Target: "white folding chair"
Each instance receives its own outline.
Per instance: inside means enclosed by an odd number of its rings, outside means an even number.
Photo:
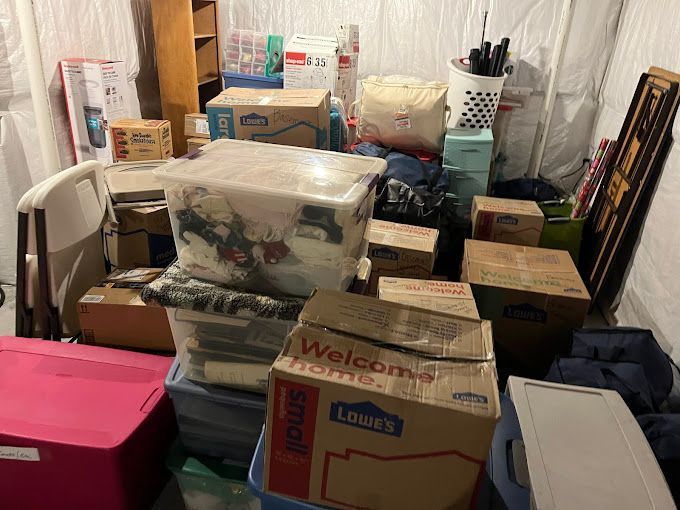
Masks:
[[[38,265],[33,204],[33,200],[38,190],[56,175],[51,177],[37,184],[27,191],[20,200],[17,206],[18,222],[17,245],[16,288],[16,306],[15,335],[19,337],[32,337],[40,335],[40,321],[34,321],[34,310],[39,301]]]
[[[42,336],[46,339],[61,340],[63,334],[72,335],[80,331],[77,313],[77,302],[88,289],[99,282],[106,274],[101,233],[101,228],[106,210],[106,190],[103,167],[99,162],[88,161],[65,170],[44,182],[35,193],[32,204],[35,218],[35,235],[38,266],[40,299],[42,303]]]

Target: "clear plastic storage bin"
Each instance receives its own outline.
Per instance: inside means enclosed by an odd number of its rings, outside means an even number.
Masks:
[[[165,381],[165,388],[173,402],[179,430],[179,436],[185,448],[192,453],[224,458],[237,465],[247,466],[252,458],[264,422],[266,401],[265,396],[231,389],[218,386],[202,385],[192,382],[185,377],[178,359],[175,359]]]
[[[210,143],[188,157],[177,159],[154,171],[164,187],[181,269],[194,276],[254,291],[307,297],[315,287],[346,290],[356,275],[359,261],[367,252],[367,226],[372,214],[376,183],[387,166],[383,159],[247,141],[221,139]]]
[[[222,385],[253,392],[266,393],[268,374],[271,365],[282,349],[286,336],[297,322],[255,317],[242,317],[174,308],[166,308],[171,329],[179,358],[187,378],[195,381]]]

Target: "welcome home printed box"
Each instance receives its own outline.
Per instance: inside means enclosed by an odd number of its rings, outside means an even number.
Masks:
[[[273,365],[270,374],[265,444],[265,491],[336,508],[430,508],[469,509],[474,498],[500,412],[490,322],[456,317],[358,295],[319,289],[308,300],[282,352]]]

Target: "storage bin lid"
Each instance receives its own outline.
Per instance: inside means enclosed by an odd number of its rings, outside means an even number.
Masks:
[[[171,358],[91,346],[22,338],[0,337],[0,434],[5,438],[22,438],[23,443],[51,442],[98,448],[112,448],[125,441],[162,399],[167,398],[163,389],[163,380],[171,363]],[[34,454],[41,455],[39,449]]]
[[[165,388],[170,394],[172,398],[173,392],[205,399],[224,404],[260,409],[264,412],[266,401],[265,395],[230,389],[226,387],[218,385],[203,385],[195,383],[185,378],[178,358],[176,357],[169,371],[165,380]]]
[[[111,198],[116,202],[131,202],[157,200],[165,200],[163,186],[153,173],[153,169],[167,162],[160,160],[155,161],[118,163],[108,166],[105,170],[105,181]]]
[[[383,174],[386,168],[386,162],[380,159],[347,154],[249,141],[221,139],[204,146],[196,152],[157,168],[154,172],[161,180],[224,190],[234,194],[254,195],[262,199],[280,199],[297,201],[307,204],[339,209],[356,208],[366,196],[369,190],[377,184],[377,177]]]
[[[507,384],[508,392],[515,406],[524,441],[534,508],[538,510],[576,510],[610,508],[619,510],[674,509],[674,503],[663,475],[647,441],[635,419],[618,393],[608,390],[551,383],[514,377],[510,377]]]

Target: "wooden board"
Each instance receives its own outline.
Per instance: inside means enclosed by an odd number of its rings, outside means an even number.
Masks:
[[[609,164],[584,229],[583,249],[581,259],[581,273],[589,289],[593,305],[610,271],[611,267],[631,223],[632,215],[644,212],[636,210],[643,196],[658,180],[664,156],[662,149],[668,139],[680,96],[680,76],[658,68],[650,68],[649,72],[642,75],[619,135],[617,146]]]

